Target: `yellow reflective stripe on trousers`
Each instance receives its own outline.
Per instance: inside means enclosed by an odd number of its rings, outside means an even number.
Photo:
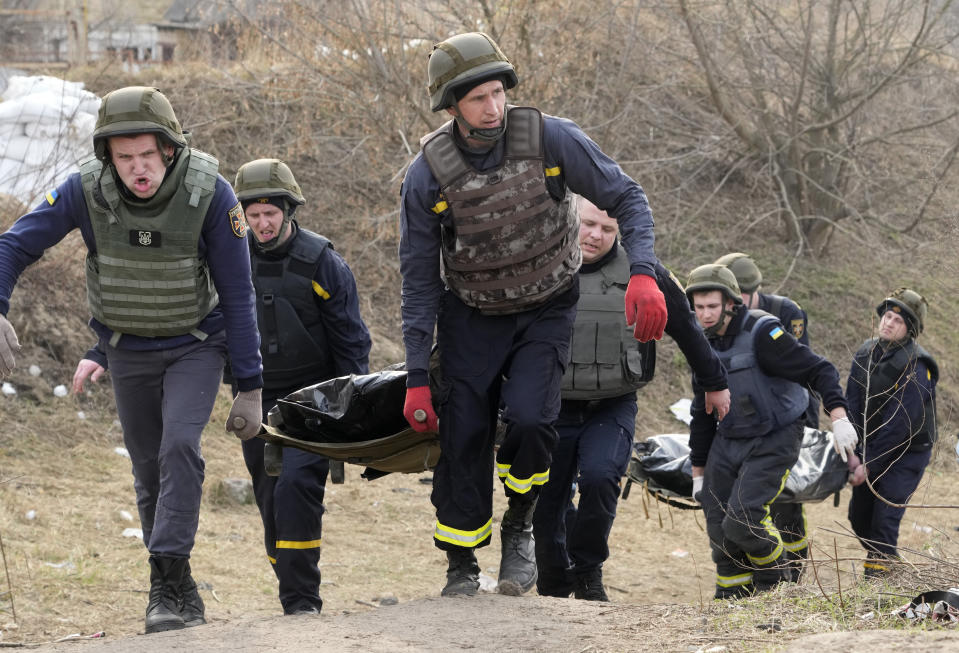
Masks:
[[[549,479],[549,470],[534,475],[528,478],[522,479],[516,477],[509,473],[511,465],[507,464],[497,463],[497,474],[507,487],[520,494],[524,494],[530,490],[534,485],[544,485]]]
[[[788,541],[783,540],[783,544],[786,550],[794,553],[808,547],[808,539],[804,534],[799,540],[787,542]],[[804,506],[801,504],[800,506],[803,524],[803,532],[808,533],[807,517]]]
[[[716,583],[721,587],[727,588],[745,585],[752,582],[752,572],[734,576],[722,576],[717,573],[717,578]]]
[[[313,539],[315,540],[302,541],[276,540],[276,549],[302,549],[319,548],[321,545],[321,539]]]
[[[746,556],[749,561],[757,565],[767,565],[778,559],[782,553],[784,548],[781,536],[777,528],[773,525],[770,510],[770,506],[781,493],[791,472],[788,468],[784,473],[778,490],[772,499],[764,505],[765,517],[761,520],[760,524],[769,535],[773,539],[777,542],[775,549],[769,555],[761,557],[755,557],[747,553]]]
[[[469,548],[473,548],[477,546],[487,538],[491,536],[492,528],[492,517],[490,520],[480,528],[472,531],[463,530],[444,525],[437,520],[434,531],[434,539],[458,546]]]
[[[275,565],[277,561],[276,560],[274,557],[267,555],[268,559],[272,565]]]
[[[864,562],[864,568],[868,569],[872,569],[884,571],[888,571],[888,567],[880,564],[868,562]]]

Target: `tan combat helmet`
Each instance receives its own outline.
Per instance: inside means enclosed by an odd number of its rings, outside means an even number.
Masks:
[[[901,287],[883,300],[876,308],[877,313],[881,318],[887,310],[891,310],[902,315],[906,320],[910,336],[915,337],[923,331],[928,305],[926,299],[919,293],[908,288]]]
[[[713,263],[726,266],[735,276],[741,292],[750,295],[755,292],[761,284],[763,280],[761,272],[749,255],[739,252],[726,254],[718,259]]]
[[[474,84],[486,78],[491,78],[501,75],[504,79],[504,87],[509,90],[518,84],[518,78],[513,66],[491,37],[481,31],[456,35],[436,44],[430,56],[428,68],[428,90],[430,98],[431,110],[435,112],[454,105],[455,101],[454,91],[460,87]]]
[[[720,290],[725,297],[737,304],[743,303],[738,283],[735,276],[726,266],[714,263],[702,265],[691,271],[688,278],[685,291],[692,306],[692,293],[713,290]]]
[[[93,135],[94,152],[99,160],[108,163],[107,139],[112,136],[125,136],[146,133],[156,133],[166,142],[175,147],[187,147],[187,139],[168,99],[156,87],[130,86],[113,91],[104,96],[101,102]]]

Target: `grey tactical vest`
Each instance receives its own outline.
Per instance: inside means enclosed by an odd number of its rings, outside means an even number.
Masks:
[[[591,400],[622,396],[643,387],[652,379],[655,365],[655,349],[653,341],[641,344],[634,338],[633,327],[626,326],[625,313],[625,293],[630,277],[630,268],[627,254],[620,244],[616,244],[617,254],[611,261],[596,271],[586,274],[581,271],[579,276],[580,294],[571,347],[571,362],[562,380],[562,399],[567,400]]]
[[[86,263],[87,297],[93,317],[114,331],[113,346],[124,333],[147,337],[166,337],[192,333],[201,339],[207,337],[196,329],[203,319],[219,302],[206,261],[198,259],[198,241],[207,211],[213,199],[219,161],[205,153],[192,149],[179,156],[165,183],[177,184],[175,192],[159,213],[146,215],[144,209],[122,199],[111,170],[101,174],[102,164],[95,156],[83,161],[80,167],[83,189],[96,245],[96,253],[88,254]]]
[[[715,351],[727,370],[731,401],[729,413],[717,425],[717,433],[729,438],[742,438],[764,436],[795,422],[805,413],[808,402],[808,391],[799,384],[779,377],[766,375],[759,366],[755,354],[755,339],[767,327],[778,322],[777,318],[763,311],[750,310],[743,322],[742,331],[733,339],[733,344],[727,351]]]
[[[865,433],[867,437],[875,436],[883,427],[887,418],[903,407],[897,405],[896,393],[905,384],[910,382],[910,375],[915,374],[916,361],[921,359],[926,366],[933,387],[937,383],[939,376],[938,365],[932,355],[912,339],[892,351],[891,355],[883,354],[878,361],[873,361],[873,352],[878,345],[878,338],[866,341],[855,354],[850,381],[862,387],[865,400]],[[923,396],[923,419],[921,423],[912,425],[912,432],[901,434],[904,441],[909,441],[908,451],[922,451],[930,449],[938,437],[934,395]],[[851,416],[858,421],[864,416]]]
[[[527,310],[543,303],[569,288],[582,260],[578,242],[578,221],[569,193],[559,202],[547,191],[544,165],[543,116],[538,110],[526,107],[509,107],[503,162],[496,168],[482,173],[471,167],[454,140],[452,120],[423,139],[423,155],[439,184],[452,218],[452,226],[443,228],[442,248],[443,276],[447,285],[463,302],[487,314],[508,314]]]

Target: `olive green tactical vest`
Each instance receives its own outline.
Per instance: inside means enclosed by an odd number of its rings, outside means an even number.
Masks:
[[[486,314],[510,314],[530,309],[545,302],[569,288],[582,260],[578,242],[578,221],[569,193],[559,202],[547,190],[544,166],[543,117],[537,109],[523,107],[509,107],[503,160],[499,167],[482,173],[471,167],[453,138],[453,120],[423,139],[423,154],[440,186],[452,216],[452,228],[444,227],[442,241],[443,276],[447,285],[462,301]]]
[[[87,297],[93,317],[116,333],[110,343],[115,345],[121,333],[147,337],[166,337],[192,333],[201,339],[207,337],[195,328],[219,302],[206,261],[198,258],[198,242],[205,217],[213,198],[219,162],[205,153],[191,149],[180,156],[165,183],[177,184],[175,192],[160,212],[149,216],[144,209],[122,199],[111,171],[101,175],[102,163],[94,157],[83,161],[79,167],[97,252],[88,254],[86,263]]]
[[[642,344],[634,338],[634,328],[626,325],[625,312],[625,293],[630,277],[630,268],[627,253],[618,243],[616,257],[597,271],[579,274],[580,293],[571,346],[571,362],[562,380],[562,400],[591,400],[622,396],[631,393],[647,384],[652,379],[655,360],[655,350],[653,342]]]

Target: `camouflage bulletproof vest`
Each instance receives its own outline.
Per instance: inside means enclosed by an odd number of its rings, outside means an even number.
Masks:
[[[617,255],[599,270],[586,274],[581,271],[579,276],[580,292],[571,347],[571,362],[562,380],[562,399],[567,400],[591,400],[622,396],[643,387],[653,376],[655,357],[654,341],[640,343],[634,338],[633,328],[626,325],[625,314],[625,293],[630,277],[629,259],[621,245],[617,244]]]
[[[311,385],[332,377],[335,373],[313,282],[319,259],[331,244],[328,239],[298,227],[286,254],[280,258],[257,254],[251,232],[251,267],[256,299],[257,322],[260,333],[264,383],[267,390],[272,390]]]
[[[878,338],[866,341],[855,354],[849,381],[862,388],[865,401],[865,417],[864,432],[867,438],[879,434],[890,415],[902,409],[895,395],[906,384],[910,382],[910,376],[915,374],[917,360],[923,360],[933,385],[938,381],[939,374],[937,362],[927,351],[912,339],[888,354],[881,355],[878,361],[874,361],[874,349],[879,346]],[[903,441],[909,441],[908,451],[921,451],[930,449],[938,437],[934,395],[923,396],[923,418],[921,423],[911,425],[912,432],[901,434]],[[861,422],[864,416],[851,416]]]
[[[544,166],[543,117],[539,110],[523,107],[509,107],[503,160],[499,167],[482,173],[470,166],[454,139],[455,122],[451,121],[424,139],[423,154],[440,186],[452,219],[452,227],[444,227],[442,242],[443,276],[447,285],[463,302],[487,314],[506,314],[520,312],[541,304],[570,287],[574,275],[582,262],[578,241],[578,222],[569,193],[559,202],[547,190]]]
[[[743,438],[765,436],[798,420],[805,412],[808,402],[808,391],[799,384],[779,377],[767,375],[759,366],[755,353],[755,341],[762,331],[778,322],[777,318],[763,311],[750,310],[743,322],[742,331],[734,338],[732,346],[728,350],[716,352],[727,371],[731,400],[729,413],[718,423],[717,433],[729,438]]]
[[[213,199],[218,167],[217,159],[197,150],[190,150],[179,157],[164,183],[176,184],[176,189],[161,211],[148,211],[122,199],[111,170],[103,171],[101,162],[93,157],[81,163],[80,170],[84,193],[96,245],[96,253],[88,254],[86,263],[87,295],[93,317],[114,331],[113,346],[124,333],[147,337],[166,337],[192,333],[202,340],[207,336],[195,328],[219,302],[206,261],[198,259],[198,242],[207,211]]]

